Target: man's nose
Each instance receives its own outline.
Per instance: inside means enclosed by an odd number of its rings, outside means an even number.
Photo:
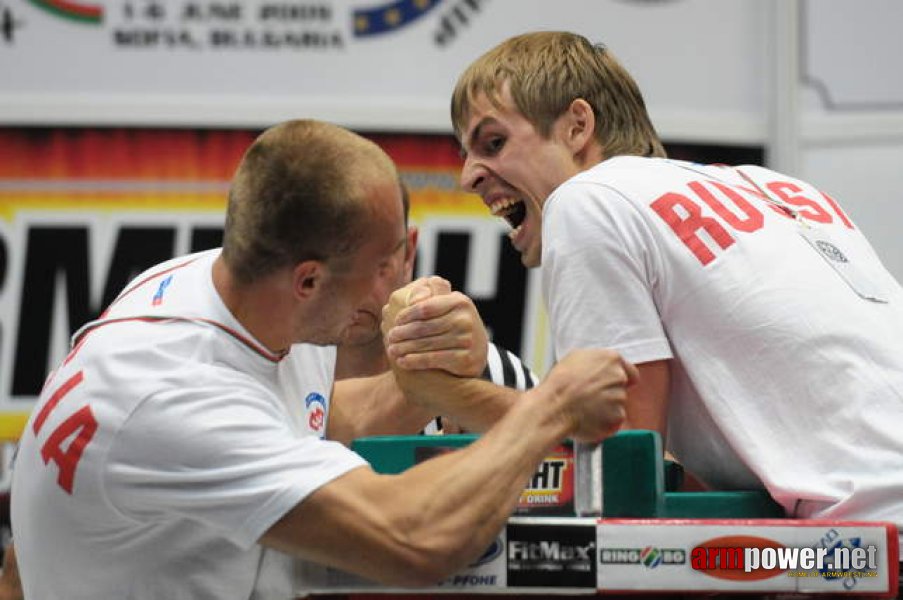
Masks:
[[[488,171],[482,163],[467,156],[465,160],[460,179],[460,184],[465,191],[474,192],[478,192],[480,186],[487,178]]]

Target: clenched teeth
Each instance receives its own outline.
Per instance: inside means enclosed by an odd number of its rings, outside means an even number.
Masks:
[[[511,213],[514,206],[522,202],[521,200],[509,198],[503,198],[492,203],[490,207],[490,212],[495,216],[504,217]]]

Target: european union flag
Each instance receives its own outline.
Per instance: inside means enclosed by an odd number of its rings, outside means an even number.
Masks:
[[[353,14],[354,25],[353,29],[355,37],[363,37],[377,35],[392,32],[414,21],[442,2],[442,0],[398,0],[378,7],[367,9],[354,9]]]

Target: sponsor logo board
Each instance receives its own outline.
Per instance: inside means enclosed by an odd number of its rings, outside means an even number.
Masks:
[[[607,591],[638,591],[642,590],[695,591],[799,592],[820,591],[835,593],[889,593],[889,574],[896,578],[895,569],[888,569],[888,528],[878,525],[827,528],[822,524],[798,521],[770,521],[757,525],[711,520],[664,521],[660,523],[649,521],[618,520],[601,522],[598,529],[598,586]],[[684,562],[673,561],[676,551],[683,549]],[[671,563],[665,561],[665,549],[671,549]],[[657,559],[655,549],[661,553],[661,561]],[[818,569],[820,555],[824,569]],[[835,559],[835,547],[841,548]]]
[[[526,487],[519,500],[514,513],[520,515],[574,515],[574,459],[573,450],[570,445],[561,445],[552,451],[542,462]]]
[[[486,550],[465,569],[445,579],[438,586],[442,588],[473,589],[485,590],[492,588],[504,588],[506,584],[506,569],[504,552],[505,548],[505,532],[503,531],[486,549]]]
[[[507,530],[507,546],[506,550],[508,587],[595,589],[597,581],[596,566],[596,528],[594,523],[568,524],[561,521],[549,524],[529,523],[509,523]]]

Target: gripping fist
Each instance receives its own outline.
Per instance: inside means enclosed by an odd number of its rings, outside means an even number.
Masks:
[[[621,358],[616,351],[605,349],[583,349],[570,352],[554,366],[542,384],[550,385],[563,416],[569,423],[571,437],[576,441],[593,443],[613,434],[623,422],[626,416],[627,387],[639,377],[635,366]]]

